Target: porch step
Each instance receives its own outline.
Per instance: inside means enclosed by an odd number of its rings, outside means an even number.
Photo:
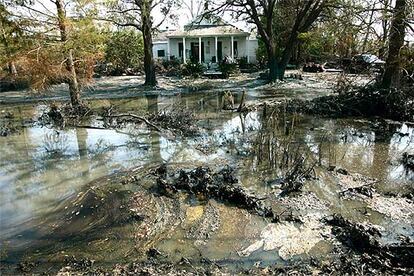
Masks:
[[[204,76],[211,78],[223,78],[224,76],[222,72],[220,71],[211,71],[207,70],[209,71],[205,71],[203,75]]]

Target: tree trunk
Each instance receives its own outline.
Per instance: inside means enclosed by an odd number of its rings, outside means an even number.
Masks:
[[[269,46],[267,50],[268,60],[268,65],[269,73],[268,80],[271,82],[273,82],[277,80],[279,75],[278,60],[277,61],[276,51],[274,46]]]
[[[279,76],[278,76],[280,80],[283,80],[285,74],[286,68],[289,62],[292,55],[293,50],[295,49],[298,44],[298,35],[297,33],[295,34],[291,34],[291,36],[287,43],[282,55],[282,58],[278,67],[279,69]]]
[[[69,51],[67,65],[70,71],[71,75],[71,76],[68,81],[70,94],[72,107],[78,107],[81,105],[80,94],[79,84],[78,84],[76,72],[73,59],[73,51],[71,48]]]
[[[152,46],[152,32],[151,9],[151,1],[147,0],[143,0],[141,10],[142,29],[144,44],[144,61],[145,81],[145,85],[150,86],[154,86],[157,84],[156,79],[155,66],[153,57]]]
[[[393,19],[391,25],[389,40],[388,56],[386,60],[385,70],[382,81],[382,86],[385,88],[398,88],[400,85],[400,51],[404,44],[405,31],[406,9],[406,0],[396,0]]]
[[[74,50],[70,49],[67,54],[66,61],[66,67],[70,74],[67,80],[69,87],[71,102],[72,107],[78,107],[81,105],[80,96],[80,90],[77,78],[76,70],[73,59],[73,51]],[[55,5],[56,3],[58,17],[58,21],[61,39],[63,44],[67,41],[66,16],[64,9],[64,4],[63,0],[56,0]]]

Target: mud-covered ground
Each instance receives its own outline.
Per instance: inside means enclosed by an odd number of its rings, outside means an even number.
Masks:
[[[171,95],[183,93],[221,91],[228,89],[232,91],[251,90],[261,91],[262,97],[267,95],[276,98],[287,95],[290,96],[312,98],[331,93],[333,88],[340,82],[343,77],[340,73],[307,73],[295,70],[287,71],[287,76],[285,81],[267,85],[266,81],[259,78],[260,73],[249,73],[233,76],[228,79],[188,78],[168,77],[162,75],[158,76],[158,85],[154,88],[150,88],[143,86],[144,76],[135,76],[105,77],[96,79],[83,89],[83,99],[89,100],[98,99],[133,98],[144,94],[167,95]],[[28,90],[0,92],[0,103],[6,104],[11,103],[28,103],[54,100],[55,101],[64,101],[69,99],[68,89],[65,84],[54,86],[45,91],[32,91]],[[347,75],[347,80],[352,83],[362,85],[369,83],[372,77],[363,75]],[[293,78],[300,74],[301,79]]]
[[[222,110],[228,103],[228,93],[214,89],[169,95],[144,94],[128,99],[103,99],[90,101],[91,112],[80,118],[64,118],[64,124],[49,119],[60,114],[65,117],[66,113],[51,112],[47,103],[2,104],[1,123],[7,132],[0,140],[0,165],[1,275],[43,274],[52,275],[144,275],[322,274],[413,274],[414,206],[413,195],[414,129],[409,123],[382,120],[350,119],[329,119],[283,112],[278,108],[264,107],[261,102],[274,97],[314,97],[316,90],[297,87],[287,87],[300,80],[278,84],[286,87],[280,90],[262,83],[261,89],[247,89],[245,105],[242,114],[235,111],[243,97],[238,84],[232,90],[234,110]],[[245,80],[246,87],[252,81]]]

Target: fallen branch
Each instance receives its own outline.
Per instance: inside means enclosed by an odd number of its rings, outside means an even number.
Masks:
[[[131,117],[139,120],[143,122],[160,132],[161,132],[161,129],[156,125],[152,123],[145,118],[134,114],[128,113],[123,114],[109,115],[108,117],[116,118],[123,117]]]

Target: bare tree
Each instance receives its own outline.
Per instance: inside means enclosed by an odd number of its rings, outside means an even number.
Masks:
[[[204,12],[204,8],[208,5],[208,1],[200,0],[182,0],[181,4],[190,14],[190,20],[194,20]]]
[[[168,19],[175,19],[172,11],[179,3],[175,0],[116,0],[109,3],[109,8],[110,18],[106,18],[102,20],[109,21],[119,26],[128,27],[133,27],[142,32],[144,43],[144,61],[145,81],[145,85],[154,86],[157,84],[154,60],[152,50],[153,43],[152,34]],[[161,16],[155,24],[154,22],[154,16],[156,12]]]
[[[299,34],[308,30],[328,4],[329,0],[228,0],[223,3],[214,5],[216,6],[205,13],[226,11],[232,13],[233,17],[244,20],[255,25],[258,33],[265,46],[268,59],[269,77],[270,82],[279,79],[283,79],[286,67],[290,59],[293,50],[296,46],[298,42],[298,38]],[[280,35],[275,27],[277,20],[278,11],[283,13],[287,8],[292,15],[293,19],[288,36],[284,42],[284,45],[278,45],[276,36]]]

